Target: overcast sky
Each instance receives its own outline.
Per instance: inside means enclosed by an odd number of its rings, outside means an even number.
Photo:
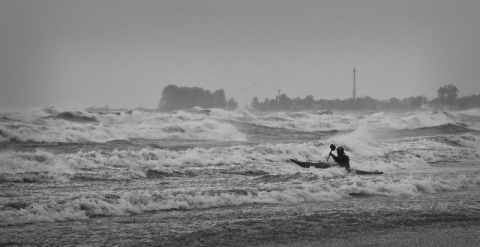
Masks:
[[[224,89],[227,97],[234,97],[242,106],[256,96],[262,101],[265,97],[274,98],[279,90],[291,97],[313,95],[315,99],[345,99],[352,97],[353,67],[357,69],[357,96],[370,96],[376,99],[400,98],[423,95],[432,100],[440,86],[452,83],[458,87],[460,96],[480,94],[480,0],[342,0],[322,1],[240,0],[236,1],[222,0],[161,1],[156,0],[0,0],[0,111],[21,111],[36,107],[56,107],[62,109],[77,109],[94,106],[157,108],[163,87],[171,84],[215,90]]]

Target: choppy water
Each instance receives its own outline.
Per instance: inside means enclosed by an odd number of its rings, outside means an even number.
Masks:
[[[322,115],[311,112],[256,114],[245,111],[230,112],[216,109],[207,112],[199,109],[169,113],[134,111],[103,113],[48,110],[31,110],[27,113],[0,113],[0,221],[1,231],[10,235],[3,243],[29,243],[27,238],[21,241],[11,232],[39,225],[62,234],[68,227],[96,223],[110,226],[135,219],[147,224],[151,219],[157,219],[158,236],[149,238],[158,245],[179,243],[196,235],[201,236],[230,227],[236,231],[249,228],[240,222],[244,219],[256,226],[262,222],[270,222],[266,229],[281,229],[281,224],[295,227],[321,218],[326,220],[340,217],[338,228],[351,227],[352,220],[361,214],[370,215],[371,220],[404,220],[407,215],[422,217],[429,213],[452,214],[469,219],[480,209],[478,198],[480,190],[480,109],[458,112],[417,112],[405,114],[379,113]],[[385,175],[369,176],[351,175],[341,168],[319,169],[303,169],[288,162],[290,158],[313,161],[326,160],[331,143],[344,146],[351,161],[352,168],[364,170],[382,170]],[[126,225],[116,229],[128,235]],[[303,222],[296,225],[291,222],[292,217]],[[93,239],[91,243],[101,245],[102,241]],[[245,215],[231,216],[239,210]],[[260,222],[252,221],[253,214]],[[60,230],[57,224],[63,224]]]

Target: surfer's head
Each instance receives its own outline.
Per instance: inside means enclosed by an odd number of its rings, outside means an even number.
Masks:
[[[337,154],[340,154],[338,155],[343,154],[346,152],[344,152],[344,148],[342,147],[337,147],[336,152],[337,150]]]

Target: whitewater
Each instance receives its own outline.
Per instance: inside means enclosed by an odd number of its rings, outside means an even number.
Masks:
[[[461,111],[421,111],[405,113],[391,113],[385,112],[320,114],[315,112],[291,112],[257,113],[246,110],[195,109],[165,113],[139,110],[100,112],[48,108],[28,112],[0,112],[0,244],[27,245],[50,245],[44,239],[50,239],[56,245],[87,245],[91,246],[142,245],[171,246],[284,244],[317,239],[319,233],[311,229],[322,229],[323,237],[330,238],[352,231],[427,224],[446,221],[479,221],[480,196],[480,109]],[[327,160],[330,144],[344,147],[354,169],[383,171],[384,175],[354,175],[339,167],[326,169],[302,168],[290,162],[291,158],[315,162]]]

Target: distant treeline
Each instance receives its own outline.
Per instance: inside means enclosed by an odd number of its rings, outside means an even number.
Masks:
[[[423,108],[462,110],[471,108],[480,107],[480,95],[474,95],[457,98],[458,90],[456,86],[451,84],[439,88],[437,91],[438,96],[430,101],[424,96],[409,97],[401,100],[394,97],[388,100],[377,100],[368,96],[341,100],[340,99],[330,100],[321,99],[315,100],[313,96],[309,95],[304,98],[289,98],[286,94],[282,94],[273,99],[266,98],[261,103],[256,96],[251,100],[250,107],[256,111],[297,111],[308,110],[353,111],[411,111]],[[157,110],[164,111],[170,111],[184,109],[189,109],[198,106],[205,108],[221,108],[229,110],[234,110],[238,108],[238,103],[231,97],[227,102],[224,90],[220,89],[213,92],[197,87],[179,87],[175,85],[168,85],[163,89],[159,105]]]
[[[203,108],[222,108],[230,110],[234,110],[238,108],[238,103],[231,97],[227,102],[224,90],[220,89],[212,93],[208,90],[203,89],[198,87],[179,87],[175,85],[168,85],[163,89],[159,105],[157,110],[164,111],[169,111],[193,108],[194,107],[199,106]]]
[[[446,108],[454,110],[459,110],[480,107],[480,95],[475,95],[457,98],[458,89],[453,85],[447,85],[437,89],[438,97],[430,100],[423,96],[409,97],[402,100],[396,98],[392,98],[388,100],[377,100],[367,96],[354,99],[352,98],[344,100],[334,99],[336,100],[326,100],[322,99],[316,100],[311,95],[307,96],[303,99],[299,98],[289,98],[286,94],[282,94],[273,99],[266,98],[263,102],[260,102],[257,97],[253,98],[250,104],[253,110],[260,111],[296,111],[316,109],[326,110],[347,111],[410,111],[425,107],[440,109]]]
[[[297,98],[292,99],[284,94],[283,94],[273,99],[266,98],[263,102],[259,102],[257,97],[253,98],[251,105],[252,109],[258,111],[298,111],[316,109],[342,111],[370,111],[383,110],[394,111],[399,110],[403,111],[414,110],[422,106],[426,99],[422,96],[412,97],[401,100],[394,98],[387,101],[382,101],[376,100],[368,96],[355,98],[355,100],[352,98],[344,100],[337,99],[333,100],[326,100],[322,99],[316,100],[311,95],[306,97],[303,99],[297,97]]]

